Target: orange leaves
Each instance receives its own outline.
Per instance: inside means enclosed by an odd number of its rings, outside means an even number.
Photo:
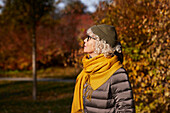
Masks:
[[[105,23],[106,19],[102,19],[101,22],[101,23]]]
[[[124,4],[119,2],[114,6],[109,7],[113,9],[108,11],[106,6],[105,10],[95,13],[95,15],[100,15],[99,19],[104,21],[102,23],[114,25],[116,27],[121,43],[123,47],[124,60],[123,64],[129,73],[129,78],[131,82],[133,89],[135,99],[136,103],[136,107],[138,112],[168,112],[167,104],[168,105],[167,97],[169,94],[167,89],[168,81],[168,76],[170,72],[168,68],[170,64],[169,59],[170,59],[169,44],[170,40],[169,39],[169,35],[168,26],[170,22],[169,19],[170,18],[169,13],[170,8],[168,3],[165,1],[159,1],[159,4],[155,1],[150,1],[144,0],[140,1],[135,1],[130,5],[128,5],[127,0],[125,0]],[[107,13],[106,17],[103,13]],[[162,106],[166,104],[165,108]],[[138,7],[135,9],[134,11],[134,7]]]
[[[147,20],[147,18],[145,18],[142,23],[142,24],[146,24],[145,23]]]
[[[19,69],[23,70],[23,68],[24,70],[27,66],[28,68],[29,62],[25,61],[26,62],[22,62],[19,66]]]

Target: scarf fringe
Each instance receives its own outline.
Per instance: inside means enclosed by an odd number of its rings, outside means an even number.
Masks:
[[[84,93],[84,97],[85,97],[90,101],[91,101],[91,97],[94,90],[92,88],[88,82],[87,85],[83,88],[87,88],[86,92]]]

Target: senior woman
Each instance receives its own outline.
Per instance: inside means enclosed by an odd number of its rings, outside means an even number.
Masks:
[[[121,46],[117,38],[117,34],[114,26],[112,26],[103,24],[101,25],[95,25],[88,29],[87,32],[87,37],[84,41],[84,52],[88,54],[84,56],[82,60],[83,62],[83,69],[81,73],[77,76],[75,87],[73,100],[72,105],[71,113],[134,113],[135,111],[134,102],[131,88],[126,70],[123,68],[122,64],[123,60],[121,50]]]

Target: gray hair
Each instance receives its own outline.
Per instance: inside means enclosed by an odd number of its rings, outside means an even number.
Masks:
[[[115,54],[115,52],[122,53],[122,50],[120,42],[114,47],[113,48],[108,44],[107,44],[105,40],[101,39],[103,40],[100,40],[99,36],[98,36],[92,32],[93,31],[89,28],[87,31],[87,34],[90,36],[95,38],[96,39],[95,50],[94,52],[98,54],[104,54],[105,57],[114,56]]]

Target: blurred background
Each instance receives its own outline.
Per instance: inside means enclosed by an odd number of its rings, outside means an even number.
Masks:
[[[86,30],[93,25],[98,24],[106,24],[115,26],[123,49],[124,60],[123,64],[128,73],[134,95],[136,111],[138,113],[169,113],[170,102],[169,98],[170,68],[170,41],[169,37],[170,31],[170,0],[0,0],[0,113],[69,113],[71,108],[72,99],[76,77],[82,69],[82,64],[81,60],[83,56],[83,41],[86,36]],[[33,87],[32,81],[33,73],[32,61],[33,38],[36,38],[36,67],[37,89],[36,99],[32,97]]]

